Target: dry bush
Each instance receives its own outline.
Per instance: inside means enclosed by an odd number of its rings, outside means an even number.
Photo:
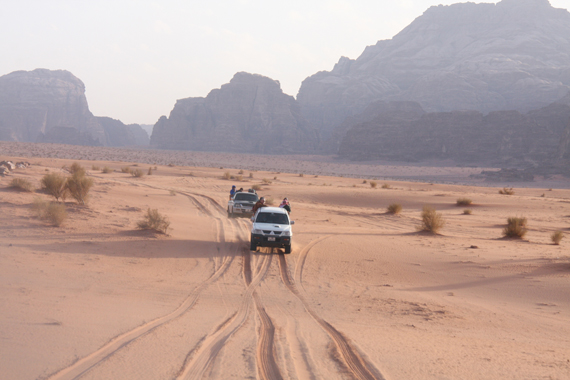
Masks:
[[[239,175],[243,175],[244,173],[244,171],[240,169],[238,173]]]
[[[261,189],[261,185],[257,184],[254,184],[252,187],[253,190],[258,191]]]
[[[102,173],[107,173],[105,174],[113,172],[113,170],[107,166],[105,166],[104,168],[103,166]]]
[[[377,186],[377,182],[373,181],[370,181],[370,184],[371,188],[376,188]]]
[[[9,187],[12,188],[22,191],[27,192],[34,192],[35,190],[34,186],[33,185],[29,180],[22,178],[13,178],[11,182],[10,183]]]
[[[382,189],[391,189],[391,185],[386,183],[385,182],[382,186]]]
[[[554,231],[551,236],[551,240],[555,245],[559,245],[564,236],[563,232],[561,231]]]
[[[254,178],[254,176],[252,172],[249,173],[249,178]]]
[[[131,170],[131,175],[136,178],[140,178],[144,176],[146,174],[140,169],[134,169],[136,170]]]
[[[304,173],[300,173],[299,176],[300,177],[304,177]]]
[[[226,180],[230,180],[232,177],[229,171],[226,171],[222,176],[222,178]]]
[[[58,173],[45,174],[41,181],[41,186],[48,194],[53,196],[58,202],[60,199],[65,200],[68,194],[68,190],[66,186],[66,178]]]
[[[131,168],[127,166],[121,168],[121,172],[124,173],[130,174],[131,172]]]
[[[77,174],[81,176],[85,175],[86,173],[85,169],[79,164],[80,163],[75,162],[70,166],[69,170],[72,175],[76,175]]]
[[[148,175],[152,175],[152,167],[149,167],[147,174]]]
[[[387,208],[387,212],[390,214],[399,214],[402,210],[402,205],[398,203],[391,203]]]
[[[433,207],[428,206],[424,206],[421,215],[422,221],[421,225],[419,230],[426,231],[433,233],[437,233],[445,225],[445,221],[441,213],[437,213]]]
[[[172,163],[169,163],[168,165],[169,167],[173,167],[176,166]]]
[[[272,181],[266,178],[263,178],[262,181],[263,184],[268,184],[266,185],[272,184]]]
[[[265,198],[265,204],[269,206],[275,205],[274,204],[274,198],[270,197],[266,197],[268,198]]]
[[[363,180],[362,184],[367,184],[367,180]]]
[[[74,198],[79,204],[85,205],[88,199],[89,192],[92,187],[94,182],[92,178],[86,177],[79,172],[75,172],[77,173],[67,179],[66,186],[72,198]]]
[[[137,225],[139,229],[151,230],[162,233],[166,234],[169,227],[170,223],[167,216],[164,216],[159,213],[157,209],[151,209],[149,208],[143,220],[139,221]]]
[[[472,210],[470,209],[464,209],[463,212],[464,215],[470,215],[472,214]]]
[[[456,205],[459,206],[468,206],[472,204],[472,200],[468,198],[459,198],[458,200],[457,198]]]
[[[92,165],[92,170],[97,171],[101,170],[100,169],[100,167],[96,165]]]
[[[526,235],[527,231],[526,224],[527,226],[527,219],[524,217],[510,217],[507,221],[507,226],[503,230],[503,236],[510,238],[522,238]]]
[[[67,217],[66,209],[64,204],[53,202],[48,202],[40,198],[36,198],[32,206],[32,210],[38,218],[42,219],[47,221],[53,225],[57,226],[61,226]]]
[[[514,192],[513,188],[506,188],[506,187],[504,188],[499,190],[498,193],[504,195],[513,195],[515,194],[515,190]]]
[[[241,175],[237,175],[235,178],[236,181],[241,182],[243,181],[243,176]]]

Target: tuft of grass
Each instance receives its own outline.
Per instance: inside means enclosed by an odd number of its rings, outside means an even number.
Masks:
[[[140,169],[134,169],[136,170],[131,170],[130,174],[134,177],[136,178],[140,178],[144,176],[146,174]]]
[[[254,176],[252,172],[249,173],[249,178],[254,178]]]
[[[88,199],[89,192],[92,187],[94,182],[92,178],[89,178],[77,171],[73,176],[69,177],[66,182],[66,187],[71,197],[75,199],[79,204],[85,205]]]
[[[457,198],[456,205],[459,206],[468,206],[472,204],[472,200],[468,198],[459,198],[458,200]]]
[[[147,174],[148,175],[152,175],[152,167],[149,167]]]
[[[171,189],[169,192],[171,196],[176,196],[177,195],[176,191],[175,191]]]
[[[35,190],[34,186],[33,185],[29,180],[22,178],[13,178],[11,182],[10,183],[9,187],[12,188],[22,191],[27,192],[34,192]]]
[[[551,234],[551,240],[555,245],[559,245],[561,241],[564,237],[564,235],[562,231],[556,231]]]
[[[127,166],[121,168],[121,172],[124,173],[130,174],[131,172],[131,168]]]
[[[385,183],[382,185],[382,189],[391,189],[391,185],[387,183]]]
[[[242,182],[243,180],[243,176],[241,175],[237,175],[235,178],[237,181]]]
[[[252,187],[253,190],[258,191],[261,189],[261,185],[257,184],[254,184]]]
[[[151,230],[161,233],[166,234],[170,224],[168,217],[163,215],[159,213],[157,209],[152,209],[148,208],[147,212],[142,220],[137,223],[137,227],[140,229]]]
[[[102,173],[106,173],[105,174],[113,172],[113,170],[107,166],[105,166],[104,168],[103,166]],[[130,173],[130,168],[129,171]]]
[[[370,181],[370,184],[371,188],[376,188],[377,186],[377,182],[373,181]]]
[[[41,186],[48,194],[52,196],[58,201],[61,199],[65,200],[68,194],[68,190],[66,186],[66,178],[58,173],[45,174],[41,181]]]
[[[464,209],[463,212],[464,215],[470,215],[472,214],[472,210],[470,209]]]
[[[34,201],[32,205],[32,210],[35,215],[39,218],[48,222],[55,226],[61,226],[67,217],[67,212],[64,204],[53,202],[48,202],[38,197]]]
[[[272,181],[266,178],[263,178],[262,181],[262,183],[267,185],[272,184]]]
[[[92,170],[97,171],[101,170],[100,169],[100,167],[96,165],[92,165]]]
[[[69,170],[72,175],[76,175],[84,176],[86,172],[85,170],[79,163],[75,162],[70,166],[70,168]]]
[[[390,214],[395,214],[393,215],[399,214],[402,210],[402,205],[398,203],[391,203],[387,208],[387,212]]]
[[[527,219],[524,217],[510,217],[507,221],[507,226],[503,230],[503,236],[510,238],[522,238],[526,235],[527,231]]]
[[[243,175],[244,173],[244,171],[240,169],[238,172],[239,175]]]
[[[276,180],[279,178],[276,176],[275,175],[273,179]]]
[[[504,195],[513,195],[515,194],[515,190],[514,192],[513,188],[508,188],[504,187],[504,188],[499,190],[498,193]]]
[[[367,184],[367,180],[363,180],[362,184]]]
[[[300,173],[299,176],[300,177],[304,177],[304,173]]]
[[[420,227],[420,230],[429,232],[436,233],[445,225],[445,221],[441,213],[437,213],[433,207],[428,206],[424,206],[421,215],[422,223]]]
[[[172,163],[169,163],[168,165],[169,167],[173,167],[176,166]]]
[[[226,180],[230,180],[232,177],[229,171],[226,171],[222,176],[222,178]]]

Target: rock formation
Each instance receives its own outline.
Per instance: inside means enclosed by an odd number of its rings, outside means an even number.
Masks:
[[[146,133],[139,127],[128,127],[119,121],[107,118],[96,118],[89,110],[85,94],[85,87],[82,81],[69,72],[62,70],[53,71],[44,69],[38,69],[31,71],[17,71],[0,77],[0,140],[31,142],[49,142],[82,145],[129,146],[145,141],[141,133]],[[148,136],[146,136],[146,145],[148,145]]]
[[[354,60],[342,57],[331,72],[320,72],[304,80],[297,97],[304,115],[321,133],[324,140],[348,116],[356,115],[371,103],[378,100],[389,101],[402,100],[419,102],[427,112],[448,112],[460,110],[475,110],[485,114],[489,112],[510,109],[525,112],[543,107],[563,97],[570,88],[570,12],[553,8],[547,0],[504,0],[496,4],[466,3],[432,7],[390,40],[383,40],[365,49],[361,56]]]
[[[294,98],[283,93],[278,82],[263,76],[241,72],[235,75],[230,82],[210,92],[206,98],[190,98],[178,100],[169,117],[162,116],[154,127],[151,139],[151,146],[162,149],[279,154],[287,153],[306,152],[315,147],[318,141],[316,133],[309,126],[302,116],[299,107]]]

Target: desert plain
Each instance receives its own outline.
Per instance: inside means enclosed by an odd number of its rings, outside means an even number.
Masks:
[[[447,379],[570,379],[570,237],[555,246],[549,238],[554,231],[570,232],[570,181],[562,178],[544,180],[526,188],[514,186],[514,195],[501,195],[496,184],[470,183],[461,185],[434,181],[464,183],[477,169],[427,166],[355,165],[312,159],[206,153],[199,154],[10,143],[0,143],[0,160],[27,161],[32,165],[0,178],[0,379]],[[249,251],[250,219],[227,217],[226,206],[231,185],[241,187],[261,186],[259,193],[277,204],[285,196],[292,202],[293,253],[267,248]],[[23,192],[9,186],[13,178],[26,178],[38,188],[45,173],[69,174],[67,170],[75,161],[84,167],[94,183],[87,206],[66,199],[67,219],[58,228],[34,216],[32,205],[37,197],[50,201],[48,194]],[[170,219],[167,235],[136,228],[148,208],[155,209]],[[445,225],[437,235],[419,231],[421,209],[429,204],[444,216]],[[528,232],[523,239],[506,239],[501,235],[508,217],[528,219]],[[120,170],[126,166],[153,172],[138,179]],[[385,211],[392,202],[401,204],[402,212],[394,216]],[[466,207],[455,205],[458,198],[470,198],[473,203]],[[227,171],[234,179],[223,179]],[[413,182],[393,178],[414,178]]]

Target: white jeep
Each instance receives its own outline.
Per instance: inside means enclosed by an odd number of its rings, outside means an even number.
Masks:
[[[286,254],[291,253],[292,234],[292,225],[295,223],[289,219],[289,214],[285,209],[277,207],[263,207],[258,209],[255,215],[251,218],[253,223],[251,232],[250,249],[255,252],[258,247],[273,247],[284,248]]]
[[[252,210],[255,203],[259,200],[259,196],[254,192],[237,192],[228,202],[227,209],[228,217],[245,216],[249,217],[252,216]]]

